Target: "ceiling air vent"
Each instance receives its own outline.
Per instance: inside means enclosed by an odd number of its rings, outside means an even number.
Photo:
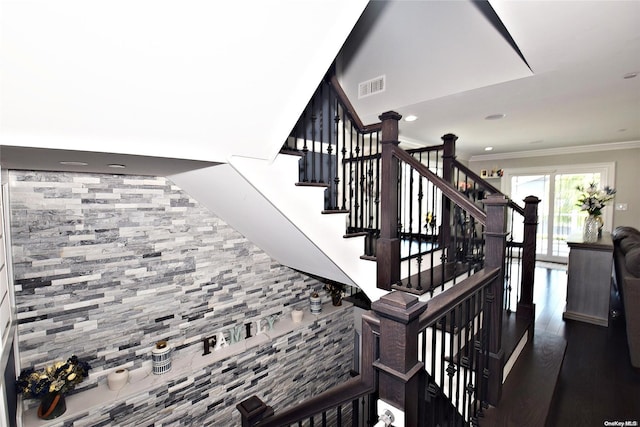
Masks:
[[[358,98],[362,98],[379,93],[384,91],[386,87],[385,76],[386,75],[382,75],[373,79],[363,82],[358,85]]]

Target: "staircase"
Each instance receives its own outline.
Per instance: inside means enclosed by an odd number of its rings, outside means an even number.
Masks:
[[[534,309],[532,297],[537,199],[527,201],[524,210],[455,160],[455,135],[444,135],[443,145],[409,152],[397,148],[399,115],[392,112],[381,115],[382,122],[364,127],[334,79],[325,79],[305,109],[280,154],[272,161],[234,156],[225,164],[173,176],[169,178],[285,266],[361,289],[373,304],[373,317],[368,318],[370,333],[362,350],[364,372],[352,382],[292,411],[272,418],[265,425],[273,425],[326,406],[326,401],[343,404],[372,392],[379,376],[381,398],[394,400],[398,395],[387,390],[419,382],[425,383],[424,417],[434,423],[475,423],[501,399],[504,380],[522,364],[517,356],[530,353]],[[395,366],[396,348],[385,356],[384,341],[395,338],[381,325],[391,322],[401,335],[408,324],[395,326],[395,316],[413,318],[418,336],[404,335],[410,341],[417,340],[418,355],[404,347],[406,368]],[[515,215],[524,216],[524,242],[513,242]],[[511,313],[511,296],[513,289],[518,303],[516,313]],[[385,371],[391,373],[389,386],[382,386]],[[249,405],[257,411],[265,409],[254,401]],[[381,354],[376,353],[378,338]]]

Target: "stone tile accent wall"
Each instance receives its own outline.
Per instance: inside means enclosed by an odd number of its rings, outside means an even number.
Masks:
[[[310,288],[320,289],[321,283],[279,264],[165,178],[139,176],[10,171],[11,225],[21,367],[38,366],[74,355],[88,359],[93,368],[89,379],[80,384],[80,389],[104,383],[107,373],[121,365],[135,370],[149,361],[153,343],[166,338],[175,348],[175,357],[202,351],[202,339],[239,323],[251,322],[277,312],[287,316],[292,306],[306,306]],[[213,364],[185,379],[190,385],[181,388],[170,384],[108,409],[109,415],[92,413],[90,425],[102,425],[100,420],[135,415],[135,426],[158,421],[153,413],[174,413],[181,426],[211,422],[246,396],[257,394],[270,404],[298,398],[286,385],[306,383],[309,394],[328,387],[348,372],[351,360],[353,329],[351,316],[344,316],[305,332],[295,333],[233,359]],[[316,357],[323,346],[326,352]]]

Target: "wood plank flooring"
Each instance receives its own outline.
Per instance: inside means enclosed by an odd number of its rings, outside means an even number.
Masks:
[[[623,317],[610,319],[609,328],[572,320],[562,320],[562,313],[565,308],[567,275],[565,267],[557,265],[550,268],[537,267],[535,274],[534,302],[536,306],[536,330],[563,337],[567,342],[567,349],[547,421],[547,425],[552,427],[559,426],[604,426],[606,422],[637,422],[640,427],[640,373],[631,366],[629,358],[625,326]],[[619,302],[614,299],[611,304],[618,306]]]

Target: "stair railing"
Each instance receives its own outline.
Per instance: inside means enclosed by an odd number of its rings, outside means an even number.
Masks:
[[[419,294],[427,292],[433,293],[436,288],[443,290],[447,283],[455,283],[462,274],[468,276],[483,267],[484,258],[484,226],[487,217],[484,211],[465,197],[454,187],[413,156],[398,147],[397,125],[401,115],[390,111],[380,116],[382,123],[382,174],[381,178],[382,192],[381,206],[383,219],[377,247],[378,271],[378,287],[387,290],[396,289]],[[422,230],[429,229],[433,218],[422,214],[431,208],[445,204],[452,214],[440,221],[442,229],[446,225],[450,237],[448,242],[442,241],[448,247],[437,254],[424,245],[434,244]],[[422,267],[425,254],[430,257],[427,270]],[[435,255],[441,259],[434,260]]]
[[[505,263],[505,278],[503,307],[508,314],[515,310],[518,317],[533,320],[535,315],[533,300],[534,274],[536,257],[537,207],[540,201],[536,196],[529,196],[523,200],[524,208],[509,198],[507,205],[508,230],[507,249]],[[474,203],[482,206],[484,198],[493,194],[502,194],[498,189],[487,182],[463,164],[453,158],[452,165],[452,173],[454,185]],[[455,144],[455,136],[449,135],[449,139],[445,137],[444,144]]]
[[[422,426],[442,424],[472,426],[489,402],[492,379],[501,376],[493,373],[491,346],[496,329],[491,313],[496,302],[492,291],[500,280],[500,268],[484,268],[458,285],[436,296],[427,303],[418,301],[416,297],[403,292],[391,292],[372,304],[372,311],[362,314],[362,371],[360,375],[294,407],[276,412],[255,395],[237,405],[244,427],[267,427],[301,425],[373,425],[377,420],[376,414],[365,414],[359,409],[361,400],[366,397],[379,398],[402,410],[405,415],[405,425]]]
[[[321,82],[292,131],[283,148],[284,152],[301,154],[299,173],[299,185],[318,186],[326,187],[324,209],[324,213],[343,212],[348,213],[346,233],[350,235],[371,233],[375,234],[379,226],[379,196],[380,192],[378,180],[380,164],[380,134],[381,124],[363,125],[337,81],[336,77],[327,77]]]
[[[275,414],[273,409],[255,395],[236,405],[241,415],[242,427],[277,427],[295,425],[341,425],[348,426],[373,425],[377,418],[374,413],[363,413],[361,404],[364,399],[376,400],[377,396],[378,375],[374,367],[374,362],[379,359],[380,337],[380,319],[370,312],[362,314],[362,369],[359,375],[338,386],[332,388],[294,407]],[[363,424],[359,421],[364,418]]]

